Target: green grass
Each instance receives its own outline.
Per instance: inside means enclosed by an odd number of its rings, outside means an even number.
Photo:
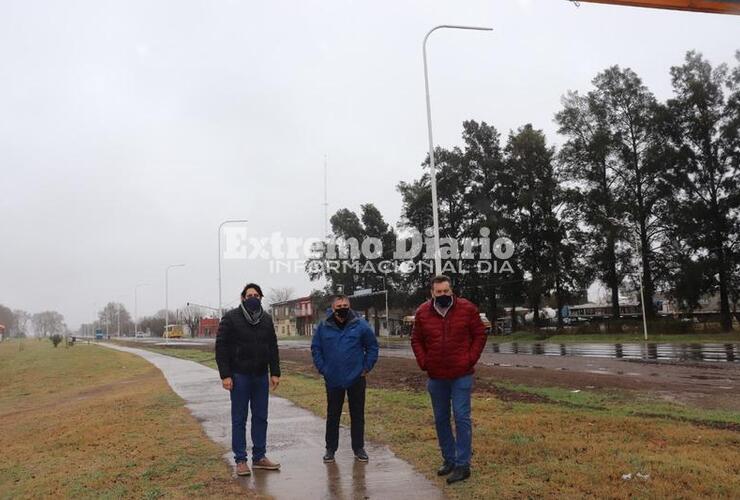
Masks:
[[[166,498],[245,496],[254,495],[232,480],[229,468],[222,458],[225,450],[208,439],[201,427],[184,406],[184,401],[171,391],[160,371],[140,357],[99,346],[80,344],[70,348],[59,347],[55,349],[49,341],[25,340],[21,351],[17,342],[3,342],[0,346],[0,451],[0,498]]]
[[[501,382],[496,385],[507,390],[537,395],[569,408],[601,412],[614,416],[649,416],[654,418],[693,422],[713,426],[725,426],[740,425],[740,412],[721,410],[711,410],[658,401],[653,397],[647,394],[631,391],[609,390],[592,391],[588,390],[573,390],[556,387],[533,387]]]
[[[369,439],[388,444],[392,450],[440,485],[451,498],[580,498],[584,497],[645,498],[675,497],[678,491],[685,498],[736,498],[740,496],[740,463],[737,452],[740,447],[740,432],[715,426],[736,426],[740,421],[740,413],[712,411],[656,401],[645,394],[622,391],[572,391],[553,387],[533,387],[500,383],[502,389],[532,394],[545,398],[545,402],[504,402],[489,393],[475,393],[473,399],[474,441],[473,478],[462,484],[449,488],[433,473],[440,461],[428,395],[423,392],[374,388],[371,373],[366,406],[366,434]],[[282,380],[277,394],[321,416],[325,416],[325,390],[321,379],[291,370],[292,363],[284,363]],[[213,353],[161,348],[152,350],[214,366]],[[622,481],[621,474],[638,472],[650,474],[650,480]],[[349,425],[348,416],[342,415],[343,424]]]

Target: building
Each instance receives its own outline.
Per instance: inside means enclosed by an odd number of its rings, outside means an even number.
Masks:
[[[201,318],[198,324],[197,337],[215,337],[217,334],[219,323],[219,319],[215,318]]]
[[[611,304],[586,303],[578,305],[566,306],[565,317],[584,319],[607,319],[612,317],[612,308]],[[632,318],[641,317],[642,313],[641,307],[639,303],[629,302],[620,302],[619,307],[620,317]]]
[[[271,313],[276,330],[277,336],[312,336],[314,324],[319,320],[318,308],[311,296],[307,296],[299,298],[275,303],[271,305]]]

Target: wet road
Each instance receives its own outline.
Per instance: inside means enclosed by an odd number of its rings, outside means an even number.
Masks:
[[[555,343],[508,342],[498,343],[491,342],[486,347],[486,353],[555,356],[591,357],[636,360],[719,362],[740,363],[740,343],[713,343],[691,344],[656,343],[571,343],[567,344]],[[161,339],[125,339],[129,341],[134,341],[161,346],[171,345],[207,346],[215,343],[213,338],[177,339],[166,342]],[[389,342],[379,338],[382,350],[395,350],[410,351],[410,344],[393,341]],[[295,347],[302,348],[310,348],[310,339],[279,340],[280,347],[287,348]]]
[[[268,456],[282,464],[280,472],[256,470],[250,478],[237,478],[251,489],[278,499],[349,499],[398,498],[434,500],[446,498],[435,485],[413,469],[411,465],[395,456],[388,447],[368,442],[366,448],[371,462],[364,464],[355,461],[349,445],[350,438],[348,429],[342,428],[340,432],[340,449],[337,454],[337,463],[327,466],[321,460],[324,450],[324,420],[284,399],[270,395],[269,409]],[[231,437],[230,404],[228,393],[222,389],[217,371],[197,363],[142,350],[104,343],[109,347],[141,356],[159,368],[174,391],[186,401],[186,406],[201,423],[210,439],[230,450]],[[228,450],[223,458],[233,465],[233,454]]]
[[[656,343],[571,343],[567,344],[553,343],[508,342],[498,343],[489,342],[485,352],[496,354],[514,354],[529,355],[589,357],[637,360],[716,362],[740,363],[740,343],[713,343],[691,344]],[[133,339],[129,338],[125,341],[133,341],[160,346],[205,346],[212,345],[216,339],[210,338],[177,339],[165,342],[161,338]],[[379,337],[382,350],[392,350],[411,351],[408,342],[387,341]],[[294,340],[282,340],[278,342],[281,348],[310,348],[310,339],[298,338]]]

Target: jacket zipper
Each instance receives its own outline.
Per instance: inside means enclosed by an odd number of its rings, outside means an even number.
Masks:
[[[443,318],[443,351],[441,352],[445,353],[447,352],[446,345],[446,339],[448,327],[448,320],[446,314]]]

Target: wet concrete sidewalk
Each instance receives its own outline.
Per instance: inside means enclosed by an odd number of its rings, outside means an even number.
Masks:
[[[284,399],[270,395],[267,457],[282,464],[280,472],[256,470],[250,478],[238,478],[252,490],[281,499],[355,499],[396,498],[432,500],[445,498],[443,492],[404,461],[395,456],[387,447],[367,442],[366,449],[370,457],[370,463],[355,462],[350,446],[349,430],[343,427],[340,431],[340,446],[335,464],[327,465],[321,461],[324,450],[324,420]],[[108,344],[102,344],[111,348],[139,355],[160,369],[173,390],[186,401],[186,406],[201,423],[210,439],[228,449],[224,457],[232,466],[230,406],[229,394],[222,387],[217,371],[198,363],[137,349]],[[251,447],[248,424],[247,431],[249,452]]]

